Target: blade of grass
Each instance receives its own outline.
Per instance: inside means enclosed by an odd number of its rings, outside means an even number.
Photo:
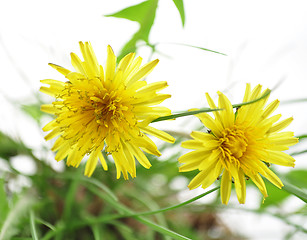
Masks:
[[[0,240],[10,239],[15,233],[16,227],[21,218],[33,204],[34,200],[28,196],[19,196],[18,200],[17,201],[8,213],[5,219],[4,219],[2,227],[0,233]]]
[[[282,179],[282,181],[284,184],[283,188],[281,188],[285,191],[286,191],[291,194],[297,197],[306,203],[307,203],[307,193],[303,191],[297,187],[293,185],[286,181],[287,180]]]
[[[30,226],[32,238],[33,240],[37,240],[39,239],[38,236],[36,229],[35,222],[35,218],[33,210],[30,210]]]
[[[184,240],[190,239],[177,233],[164,227],[157,224],[149,220],[139,216],[134,216],[135,219],[151,228],[156,231],[160,233],[175,238],[173,239]],[[120,209],[121,210],[126,214],[130,215],[134,214],[134,212],[118,202],[111,201],[109,197],[105,197],[101,192],[91,186],[89,189],[89,190],[93,191],[96,195],[100,197],[106,201],[116,209]]]
[[[194,48],[199,49],[204,51],[208,51],[214,53],[220,54],[226,56],[227,56],[226,54],[212,50],[197,46],[187,44],[181,43],[163,43],[165,44],[169,44],[178,45]],[[160,44],[162,44],[161,42]]]
[[[271,92],[271,90],[269,89],[267,89],[264,94],[260,97],[251,101],[246,102],[232,105],[234,107],[232,108],[237,108],[242,106],[254,103],[263,99],[268,96]]]
[[[194,115],[205,112],[208,112],[219,111],[223,109],[216,109],[205,108],[198,110],[194,111],[190,111],[174,114],[166,116],[160,117],[152,121],[152,122],[156,122],[168,120],[177,118],[187,116]]]
[[[194,115],[205,112],[208,112],[219,111],[223,109],[215,109],[207,108],[203,108],[203,109],[192,111],[188,111],[170,115],[166,116],[160,117],[152,121],[152,122],[156,122],[168,120],[186,116]],[[237,108],[242,106],[254,103],[263,99],[268,96],[271,92],[271,90],[267,89],[264,94],[260,97],[251,101],[246,102],[232,105],[233,108]]]
[[[144,212],[140,213],[136,213],[133,215],[129,215],[132,216],[140,216],[156,214],[168,211],[173,210],[180,207],[184,206],[193,202],[215,191],[219,189],[220,187],[218,186],[208,191],[193,198],[179,204],[174,205],[169,207],[164,208],[152,211]]]

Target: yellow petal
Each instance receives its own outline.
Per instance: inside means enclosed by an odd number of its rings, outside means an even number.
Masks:
[[[186,163],[198,161],[204,161],[211,155],[212,151],[201,150],[197,150],[185,154],[179,157],[178,161],[181,163]]]
[[[165,132],[154,128],[150,126],[146,126],[148,127],[139,127],[143,132],[156,137],[162,140],[170,143],[174,143],[175,142],[175,138],[170,135],[169,134]]]
[[[268,168],[263,164],[263,168],[265,172],[265,174],[261,174],[265,177],[272,183],[277,187],[279,188],[283,187],[283,185],[280,179],[277,177],[275,173],[274,173]]]
[[[61,145],[61,147],[57,153],[55,157],[55,160],[60,161],[64,159],[69,153],[71,150],[70,145],[67,141],[65,144]]]
[[[293,121],[293,117],[289,117],[291,118],[288,118],[272,126],[268,131],[268,133],[271,133],[280,131],[285,128]]]
[[[247,83],[246,85],[245,96],[244,94],[243,102],[248,102],[250,98],[251,91],[251,87],[249,83]]]
[[[80,73],[84,75],[86,75],[86,73],[83,67],[82,62],[78,56],[74,53],[71,53],[71,62],[74,68]]]
[[[181,143],[181,147],[189,149],[197,149],[204,148],[204,146],[203,142],[201,142],[197,140],[188,140],[186,141],[185,141]]]
[[[217,108],[214,102],[208,93],[206,93],[206,98],[208,103],[210,107],[210,108],[215,109]],[[213,111],[213,115],[214,115],[217,121],[222,122],[220,114],[218,111]]]
[[[92,152],[88,160],[87,159],[84,175],[90,177],[91,177],[91,176],[96,168],[98,161],[98,155],[99,151],[94,151],[96,152]]]
[[[266,160],[265,158],[264,161],[275,164],[279,165],[284,166],[294,167],[295,165],[295,159],[291,156],[283,152],[277,151],[266,151],[268,152],[268,156]]]
[[[220,137],[221,135],[222,127],[218,124],[216,124],[220,122],[215,121],[211,116],[205,113],[201,113],[203,114],[198,114],[196,115],[206,127],[212,131],[216,137]]]
[[[221,190],[220,188],[221,199],[222,203],[227,205],[231,194],[231,190],[232,182],[230,173],[226,170],[225,170],[222,176],[221,183]]]
[[[59,110],[52,104],[44,104],[42,105],[41,106],[41,111],[52,114],[54,114]]]
[[[265,198],[268,196],[265,184],[262,178],[259,174],[255,174],[257,175],[251,175],[249,176],[250,178],[258,188]]]
[[[151,83],[143,87],[137,91],[136,96],[139,94],[143,94],[151,92],[156,92],[161,90],[167,87],[168,85],[166,81],[159,81],[161,82],[157,82]]]
[[[151,165],[149,161],[143,152],[138,148],[135,145],[131,144],[126,144],[126,145],[130,150],[142,166],[148,169],[149,167],[150,169]]]
[[[65,76],[69,73],[70,73],[70,71],[60,66],[55,64],[49,63],[48,65],[52,67]]]
[[[98,153],[98,155],[99,159],[102,165],[104,170],[107,171],[108,169],[108,167],[105,159],[102,153],[101,152],[100,150]]]
[[[225,110],[220,111],[221,121],[221,122],[225,128],[227,128],[233,126],[234,122],[234,115],[233,108],[230,102],[226,96],[220,92],[218,92],[219,98],[219,108],[223,109]]]
[[[111,46],[108,45],[107,52],[107,59],[105,71],[105,81],[113,81],[115,72],[116,64],[116,56],[115,56],[113,51],[111,47]]]
[[[272,102],[267,106],[262,115],[263,120],[264,119],[266,118],[276,110],[279,105],[280,101],[279,103],[279,100],[276,99],[276,100]]]
[[[117,68],[117,71],[119,71],[119,70],[123,72],[124,74],[125,72],[133,60],[135,56],[135,53],[130,53],[128,54],[123,58],[120,61]]]
[[[198,169],[199,165],[200,164],[202,160],[197,160],[199,161],[195,161],[187,163],[179,167],[179,172],[183,172],[192,171],[196,169]]]
[[[128,78],[127,81],[127,87],[128,87],[135,82],[141,80],[146,77],[149,73],[151,73],[155,66],[158,64],[159,60],[157,59],[146,64],[135,73]]]
[[[235,186],[238,202],[239,200],[239,203],[243,204],[245,203],[246,195],[246,188],[245,175],[242,169],[240,168],[238,171],[238,178],[236,182],[235,180]]]

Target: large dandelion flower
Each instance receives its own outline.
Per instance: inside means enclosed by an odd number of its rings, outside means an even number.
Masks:
[[[117,169],[117,179],[123,174],[124,178],[128,180],[128,172],[132,177],[136,176],[135,158],[144,168],[149,168],[151,165],[144,152],[159,156],[161,155],[153,141],[144,132],[168,142],[174,142],[174,138],[167,133],[149,126],[150,122],[158,117],[168,115],[172,112],[166,107],[153,107],[171,96],[157,92],[167,87],[167,83],[163,81],[149,84],[143,79],[157,66],[158,60],[151,61],[141,67],[142,57],[135,58],[135,53],[127,54],[116,67],[116,57],[109,45],[107,49],[107,59],[105,68],[99,65],[90,43],[79,42],[84,61],[80,60],[76,54],[71,53],[71,62],[76,71],[70,71],[57,65],[49,64],[69,80],[65,82],[49,79],[40,81],[51,86],[49,87],[41,87],[40,91],[56,98],[52,104],[42,105],[41,110],[55,115],[55,119],[48,123],[42,130],[51,132],[45,137],[47,141],[59,135],[51,150],[58,152],[54,158],[58,161],[67,158],[67,165],[77,167],[86,154],[88,157],[85,169],[85,175],[91,176],[99,159],[104,169],[108,168],[103,156],[102,151],[112,155]]]
[[[268,196],[262,176],[267,179],[280,189],[283,185],[281,181],[268,167],[270,163],[284,166],[293,167],[295,160],[283,151],[288,149],[288,147],[297,143],[298,139],[294,137],[293,132],[279,132],[290,124],[293,119],[292,117],[279,122],[281,114],[269,116],[275,111],[279,104],[277,99],[264,108],[268,96],[251,104],[241,106],[235,113],[230,102],[224,94],[218,92],[219,97],[218,106],[222,111],[213,112],[215,119],[205,113],[196,115],[209,130],[207,133],[196,131],[190,133],[194,140],[189,140],[182,143],[182,147],[195,150],[184,155],[179,158],[179,162],[184,163],[179,170],[183,172],[197,169],[200,171],[189,184],[190,189],[198,188],[201,184],[204,189],[210,186],[222,173],[220,190],[222,203],[227,204],[230,198],[232,182],[234,182],[236,192],[239,203],[245,203],[246,193],[246,179],[251,179],[255,185],[259,188],[264,197]],[[261,85],[256,86],[251,92],[250,84],[247,84],[243,102],[251,101],[261,97]],[[206,94],[207,100],[211,108],[217,108],[210,96]]]

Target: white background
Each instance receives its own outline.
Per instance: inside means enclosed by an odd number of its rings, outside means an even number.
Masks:
[[[306,103],[286,104],[287,100],[307,98],[306,88],[307,76],[307,1],[207,1],[203,0],[185,1],[186,23],[183,29],[178,12],[171,0],[160,0],[155,22],[150,37],[151,43],[160,43],[157,49],[170,57],[166,57],[156,54],[152,57],[160,59],[160,62],[147,81],[167,80],[170,86],[164,91],[173,95],[163,104],[175,111],[181,111],[196,107],[206,107],[205,92],[209,92],[214,99],[218,90],[226,93],[234,104],[242,101],[246,82],[250,82],[254,86],[260,83],[266,88],[272,88],[280,83],[278,87],[271,95],[271,100],[277,98],[281,100],[281,105],[275,113],[282,113],[284,117],[293,116],[295,120],[290,128],[298,135],[307,133],[306,118]],[[71,1],[14,0],[8,1],[0,1],[0,68],[1,72],[0,83],[0,130],[16,138],[20,138],[30,147],[39,149],[42,145],[51,146],[44,142],[42,132],[32,120],[20,112],[13,103],[33,103],[40,86],[39,80],[47,78],[61,79],[61,75],[48,66],[49,61],[72,70],[69,57],[70,51],[79,54],[78,41],[91,41],[100,63],[104,66],[107,44],[111,45],[116,54],[124,44],[138,30],[138,24],[127,20],[103,17],[103,15],[112,13],[142,1],[104,1],[100,0],[84,1],[77,0]],[[280,239],[284,232],[291,229],[272,217],[262,217],[240,212],[229,211],[222,214],[223,220],[232,228],[253,239]],[[184,127],[187,119],[158,124],[160,128],[190,132],[192,126]],[[170,44],[174,42],[195,45],[224,53],[228,56],[220,55],[187,47]],[[296,168],[306,167],[306,154],[297,158]],[[292,206],[302,206],[301,201],[293,198],[284,206],[285,210]],[[149,55],[149,49],[142,47],[139,52],[146,62]],[[200,192],[196,190],[191,192],[184,191],[185,199]],[[243,208],[253,207],[255,202],[249,196],[249,201]],[[232,199],[233,203],[237,204],[236,199]],[[303,235],[296,235],[297,240]]]

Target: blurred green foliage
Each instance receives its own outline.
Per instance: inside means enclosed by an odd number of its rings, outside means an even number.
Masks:
[[[307,210],[306,206],[293,212],[284,213],[280,211],[280,206],[286,202],[294,194],[279,189],[266,182],[269,197],[255,209],[238,208],[234,206],[221,206],[218,194],[205,204],[196,205],[191,204],[158,214],[138,214],[180,204],[179,196],[182,191],[187,189],[186,185],[176,188],[172,187],[179,177],[188,182],[195,176],[195,172],[178,173],[178,157],[181,153],[178,147],[184,138],[178,137],[174,145],[164,144],[158,148],[168,155],[168,159],[162,160],[150,155],[147,156],[152,164],[150,170],[137,166],[137,178],[126,181],[122,179],[115,179],[116,171],[114,164],[110,163],[108,172],[104,172],[102,168],[97,168],[92,177],[88,178],[83,176],[83,166],[77,169],[65,167],[64,171],[57,171],[52,168],[43,157],[37,158],[26,144],[0,132],[0,157],[9,164],[9,171],[0,171],[0,240],[53,239],[92,239],[123,240],[198,239],[247,239],[228,228],[218,213],[227,209],[233,209],[251,212],[255,214],[268,214],[281,220],[293,227],[293,232],[288,233],[288,237],[297,232],[307,233],[305,228],[292,222],[291,217],[296,216],[306,219]],[[150,32],[154,22],[158,4],[158,0],[149,0],[105,16],[128,19],[139,23],[140,28],[122,48],[119,59],[129,52],[137,51],[137,42],[142,41],[155,51],[154,46],[150,41]],[[10,159],[19,155],[26,155],[31,157],[35,162],[38,171],[33,175],[27,175],[16,170],[10,163]],[[291,170],[282,176],[290,183],[303,191],[307,188],[307,169]],[[38,125],[44,115],[40,110],[40,100],[31,105],[21,105],[21,110],[33,118]],[[181,18],[182,27],[185,23],[185,14],[183,0],[173,0]],[[18,190],[13,187],[21,178],[29,180],[31,185]],[[307,135],[301,135],[300,140],[304,139]],[[208,50],[201,47],[195,47],[204,50]]]

